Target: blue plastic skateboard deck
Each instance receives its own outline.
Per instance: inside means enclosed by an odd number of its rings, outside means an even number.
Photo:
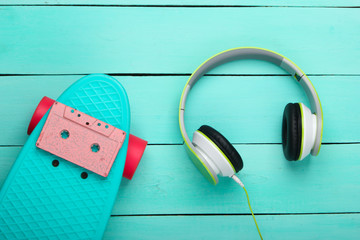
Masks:
[[[104,178],[36,147],[35,145],[47,117],[48,112],[41,120],[30,136],[16,160],[0,192],[0,239],[101,239],[107,225],[122,177],[128,145],[128,133],[125,141],[116,158],[108,177]],[[129,133],[130,121],[129,105],[127,95],[124,89],[117,80],[106,75],[89,75],[77,81],[64,92],[57,100],[62,103],[112,125]],[[55,158],[61,163],[56,168],[51,164]],[[85,179],[80,176],[85,171],[89,176]]]

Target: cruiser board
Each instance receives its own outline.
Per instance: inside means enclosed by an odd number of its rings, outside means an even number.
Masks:
[[[94,74],[82,78],[69,87],[56,101],[124,131],[126,136],[110,170],[109,174],[105,177],[95,173],[41,149],[36,146],[37,141],[47,119],[49,112],[44,115],[32,132],[12,167],[0,193],[0,239],[101,239],[104,232],[112,210],[122,177],[128,148],[130,121],[130,112],[127,94],[121,84],[115,79],[109,76],[101,74]]]

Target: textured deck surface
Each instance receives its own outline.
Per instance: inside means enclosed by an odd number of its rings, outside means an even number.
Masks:
[[[0,187],[26,139],[27,124],[38,101],[45,95],[56,99],[72,82],[89,73],[106,73],[115,76],[127,90],[131,107],[131,132],[148,140],[150,144],[132,181],[123,180],[104,239],[257,239],[257,233],[246,203],[244,192],[229,179],[221,179],[218,186],[213,187],[200,175],[186,156],[178,126],[177,107],[183,87],[190,73],[207,58],[220,51],[230,48],[244,46],[264,47],[279,52],[294,61],[308,74],[320,96],[324,112],[323,146],[318,157],[312,157],[298,163],[287,162],[283,156],[281,146],[281,125],[283,109],[288,102],[308,102],[299,85],[278,68],[268,63],[251,61],[238,61],[218,68],[197,84],[189,98],[186,121],[189,133],[204,124],[209,124],[224,134],[240,152],[244,160],[244,168],[239,175],[247,187],[264,239],[358,239],[360,232],[360,112],[358,107],[360,99],[360,7],[360,1],[299,0],[289,1],[218,1],[177,1],[161,0],[141,1],[47,0],[4,0],[0,5]]]

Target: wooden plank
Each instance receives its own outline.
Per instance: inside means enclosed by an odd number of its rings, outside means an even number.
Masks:
[[[109,239],[131,239],[146,240],[163,238],[176,240],[177,239],[201,239],[206,240],[227,239],[231,240],[246,239],[259,239],[259,237],[251,216],[150,216],[142,216],[140,217],[112,217],[109,222],[107,230],[104,236],[104,240]],[[360,232],[360,214],[338,214],[334,215],[320,215],[260,216],[256,216],[264,239],[313,239],[340,239],[344,240],[351,239],[357,239]]]
[[[305,72],[315,74],[360,74],[357,57],[360,53],[357,36],[360,36],[360,9],[356,8],[155,8],[62,7],[10,7],[2,6],[0,17],[0,74],[13,73],[17,74],[28,73],[57,73],[84,74],[97,72],[110,73],[190,73],[203,61],[214,54],[226,49],[243,46],[257,46],[271,49],[287,56],[303,68]],[[234,64],[219,68],[213,72],[232,73],[284,73],[266,63],[253,64],[250,60],[240,66]]]
[[[360,151],[360,144],[337,144],[333,145],[324,145],[318,157],[305,160],[301,162],[289,162],[284,159],[281,145],[235,145],[244,160],[244,168],[238,175],[247,187],[254,212],[259,213],[317,213],[340,212],[360,212],[358,201],[360,197],[360,180],[358,158]],[[201,176],[188,158],[183,146],[175,145],[154,145],[147,148],[141,163],[132,181],[123,179],[113,211],[113,215],[155,214],[230,214],[249,213],[245,195],[242,189],[229,178],[221,178],[219,184],[214,187]],[[0,147],[0,166],[7,166],[0,168],[0,176],[7,175],[8,167],[15,159],[20,147]]]
[[[182,0],[175,1],[153,0],[105,0],[100,2],[93,0],[25,0],[4,0],[0,3],[3,5],[12,5],[16,4],[27,5],[61,5],[65,4],[76,5],[99,5],[122,6],[126,5],[137,6],[155,5],[176,6],[245,6],[309,6],[313,7],[322,6],[359,6],[360,4],[358,0],[345,0],[341,1],[321,0],[314,1],[296,0],[289,1],[287,0],[245,0],[241,1],[231,0],[214,0],[206,2],[202,1]]]
[[[225,76],[213,76],[202,79],[193,89],[188,100],[186,121],[189,135],[203,124],[211,125],[226,136],[232,143],[281,143],[281,128],[282,116],[285,105],[289,102],[303,102],[309,106],[307,99],[299,86],[291,77],[285,76]],[[135,77],[123,76],[116,78],[124,85],[129,97],[131,108],[131,129],[132,133],[146,139],[152,144],[182,144],[182,140],[178,126],[178,105],[183,87],[188,77],[184,76],[171,76]],[[0,126],[0,145],[23,145],[27,138],[26,131],[33,112],[42,96],[46,95],[55,99],[69,86],[82,76],[19,76],[17,77],[0,77],[0,114],[2,118]],[[360,142],[360,126],[356,120],[360,118],[357,104],[360,100],[358,92],[360,88],[360,76],[313,76],[311,78],[318,92],[323,105],[324,115],[324,127],[323,142]]]

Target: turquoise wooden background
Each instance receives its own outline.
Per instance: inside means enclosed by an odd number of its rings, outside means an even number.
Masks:
[[[148,140],[149,145],[132,182],[124,179],[104,239],[256,239],[257,233],[249,212],[244,192],[229,179],[222,179],[216,188],[207,183],[187,159],[178,127],[177,108],[182,89],[190,73],[209,56],[226,49],[243,46],[258,46],[279,52],[293,60],[309,75],[321,98],[324,112],[324,143],[319,156],[308,158],[299,163],[287,162],[282,154],[280,133],[283,109],[288,102],[308,102],[301,88],[283,71],[268,63],[251,61],[234,62],[218,68],[197,84],[189,98],[186,121],[190,133],[203,124],[212,125],[226,136],[241,153],[246,165],[239,175],[247,187],[259,225],[265,239],[358,239],[360,232],[360,126],[359,122],[360,80],[360,2],[355,0],[334,1],[326,0],[311,1],[299,0],[210,1],[128,0],[85,1],[75,0],[2,0],[0,7],[0,186],[26,139],[27,124],[38,101],[45,95],[55,98],[72,83],[84,75],[91,73],[106,73],[115,76],[125,87],[130,98],[132,117],[132,133]]]

